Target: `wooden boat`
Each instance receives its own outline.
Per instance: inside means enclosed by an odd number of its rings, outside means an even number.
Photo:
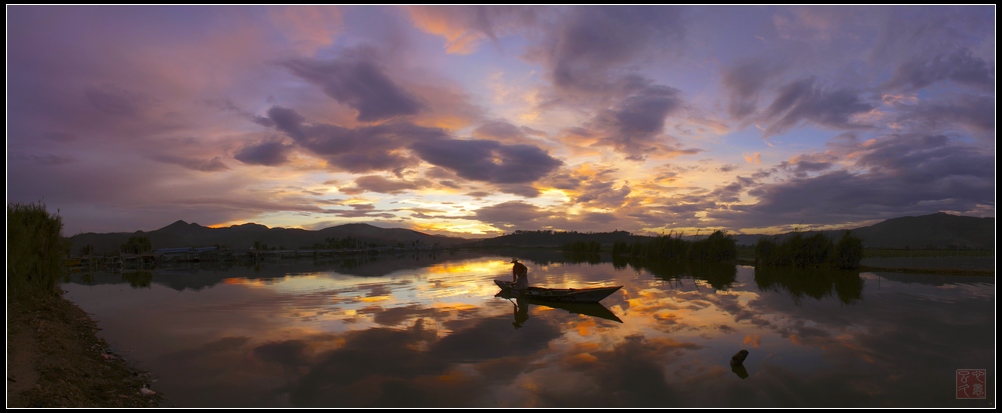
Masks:
[[[596,302],[573,302],[547,301],[529,298],[517,298],[512,295],[512,291],[518,291],[516,290],[506,289],[499,292],[494,296],[509,299],[516,299],[532,305],[539,305],[557,309],[561,309],[573,314],[581,314],[622,323],[623,321],[619,318],[611,311],[600,303]]]
[[[572,288],[552,288],[532,287],[522,290],[514,288],[514,282],[501,280],[493,280],[503,291],[507,291],[512,297],[516,297],[529,298],[544,301],[567,302],[574,302],[583,303],[587,302],[596,303],[622,288],[621,286],[583,288],[576,289]]]

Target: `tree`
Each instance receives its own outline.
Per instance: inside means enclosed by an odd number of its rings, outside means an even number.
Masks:
[[[151,252],[153,249],[152,245],[148,237],[144,236],[131,236],[127,242],[120,247],[120,252],[127,254],[139,254]]]

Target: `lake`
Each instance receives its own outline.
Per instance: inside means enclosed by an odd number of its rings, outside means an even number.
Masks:
[[[65,296],[96,318],[102,339],[157,380],[152,387],[166,397],[165,407],[639,407],[994,407],[995,327],[995,278],[812,270],[760,270],[747,266],[633,262],[538,251],[414,253],[323,262],[292,260],[228,267],[192,266],[139,271],[75,273],[62,286]],[[510,280],[513,255],[528,266],[530,284],[551,287],[624,286],[597,306],[584,309],[523,303],[499,297],[493,278]],[[742,366],[731,368],[729,359],[742,348],[750,352]],[[970,375],[983,368],[987,376]]]

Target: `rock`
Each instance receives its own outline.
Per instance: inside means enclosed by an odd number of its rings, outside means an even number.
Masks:
[[[734,355],[732,357],[729,364],[733,367],[734,366],[742,365],[743,362],[747,357],[749,353],[747,350],[742,349]]]
[[[147,396],[154,395],[156,394],[156,392],[148,388],[144,387],[140,389],[140,393]]]

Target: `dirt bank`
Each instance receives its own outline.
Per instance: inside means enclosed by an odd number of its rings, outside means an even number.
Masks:
[[[119,408],[155,407],[161,404],[164,396],[156,392],[149,374],[133,368],[117,354],[111,354],[107,343],[96,336],[97,326],[82,309],[61,297],[54,296],[27,300],[7,301],[7,407],[66,407],[70,408],[99,407]]]

